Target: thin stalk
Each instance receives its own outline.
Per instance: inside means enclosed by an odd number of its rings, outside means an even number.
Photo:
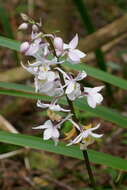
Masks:
[[[93,24],[90,16],[87,9],[86,2],[85,0],[84,1],[82,0],[73,0],[79,12],[83,22],[84,26],[88,33],[89,34],[91,34],[95,32],[96,30]],[[105,71],[107,71],[107,66],[105,60],[104,55],[101,49],[99,48],[97,48],[94,53],[95,53],[96,58],[98,67],[102,70]],[[106,87],[106,95],[108,95],[108,96],[113,98],[113,95],[111,86],[109,84],[105,83]]]
[[[90,164],[88,155],[87,150],[83,150],[84,161],[85,161],[86,166],[89,177],[90,183],[91,181],[91,186],[92,186],[94,190],[97,190],[94,178]],[[66,98],[70,108],[71,112],[73,115],[72,117],[75,122],[78,122],[78,119],[76,115],[73,103],[67,96],[66,94]],[[63,77],[61,73],[59,73],[60,77],[60,78],[62,85],[66,85],[65,84]],[[59,67],[61,67],[60,65]]]
[[[96,186],[94,178],[90,164],[89,159],[87,152],[87,150],[83,150],[83,154],[86,165],[87,170],[91,184],[91,186],[92,186],[94,190],[98,190]],[[78,119],[76,115],[73,103],[67,96],[66,94],[66,98],[72,114],[74,115],[72,117],[75,122],[78,122]],[[51,39],[47,37],[46,38],[46,39],[49,43],[50,44],[53,51],[54,56],[58,57],[57,58],[58,63],[59,62],[59,58],[56,53],[54,46]],[[61,84],[64,86],[65,84],[64,79],[62,73],[59,72],[60,80],[61,80]],[[59,67],[63,69],[60,64]],[[43,32],[45,33],[44,30]]]
[[[90,164],[88,155],[87,150],[83,150],[84,162],[85,160],[86,167],[89,177],[90,182],[92,187],[93,187],[94,190],[98,190],[96,186],[94,178]],[[75,112],[73,102],[66,96],[67,101],[69,105],[71,112],[73,115],[72,117],[75,122],[78,122],[78,119]],[[63,77],[61,73],[59,73],[62,85],[66,85],[65,84]]]
[[[91,186],[95,189],[93,190],[98,190],[97,186],[96,185],[92,171],[90,164],[88,155],[87,150],[83,150],[83,154],[85,162],[86,167],[89,175],[89,179],[91,183]]]

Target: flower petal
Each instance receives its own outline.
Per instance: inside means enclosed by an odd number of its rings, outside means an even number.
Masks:
[[[39,49],[39,44],[32,43],[29,48],[26,52],[25,55],[29,56],[33,56]]]
[[[77,33],[71,41],[70,40],[69,46],[71,49],[75,49],[77,47],[78,43],[78,35]]]
[[[38,73],[38,67],[29,67],[31,66],[26,67],[21,61],[21,66],[29,72],[35,75]]]
[[[77,49],[75,49],[75,53],[81,58],[86,57],[86,54],[83,52]]]
[[[52,120],[47,120],[44,124],[46,128],[52,128],[53,126],[52,122],[50,121]]]
[[[71,119],[69,119],[70,122],[80,131],[81,131],[79,126],[76,122]]]
[[[84,92],[89,93],[91,92],[92,88],[88,87],[84,87]]]
[[[104,135],[102,134],[97,134],[92,132],[89,134],[93,137],[98,138],[100,138]]]
[[[51,104],[49,107],[50,110],[55,111],[60,111],[61,109],[59,105],[55,105]]]
[[[57,139],[57,137],[58,139],[60,135],[58,129],[54,128],[53,127],[52,136],[52,137]]]
[[[85,71],[82,71],[81,73],[80,71],[75,79],[77,81],[79,81],[86,77],[87,75]]]
[[[56,76],[54,72],[50,71],[48,72],[47,73],[47,77],[49,82],[51,82],[55,80]]]
[[[72,110],[63,109],[65,108],[60,107],[60,111],[66,112],[70,112]]]
[[[18,28],[18,30],[26,30],[28,27],[28,23],[25,23],[25,22],[21,24]]]
[[[30,45],[27,41],[25,42],[23,42],[20,46],[20,52],[24,53],[29,49]]]
[[[37,103],[37,107],[44,108],[48,108],[49,106],[49,104],[42,103],[42,102],[38,100]]]
[[[52,137],[53,129],[54,128],[49,128],[45,130],[43,135],[43,139],[46,140],[50,139]]]
[[[80,133],[77,137],[68,144],[66,145],[69,146],[70,146],[70,145],[79,143],[82,139],[82,133]]]
[[[52,128],[53,126],[51,121],[49,120],[47,121],[42,125],[35,127],[31,128],[34,129],[43,129]]]
[[[95,100],[97,104],[99,104],[103,101],[103,97],[100,93],[96,93],[93,97],[94,98],[94,102]]]
[[[47,74],[46,72],[39,72],[38,77],[39,80],[46,80]]]
[[[100,122],[97,126],[90,128],[91,131],[97,130],[100,126]]]
[[[79,85],[79,83],[75,83],[75,87],[73,91],[71,92],[73,93],[67,94],[67,95],[69,99],[73,101],[81,95],[80,83]]]
[[[76,54],[75,54],[74,50],[69,50],[68,55],[69,59],[73,62],[78,63],[80,62],[80,57]]]
[[[92,88],[92,93],[96,93],[100,91],[105,87],[103,86],[100,86]]]
[[[73,92],[75,86],[75,82],[71,81],[73,82],[70,82],[66,89],[65,93],[67,94],[71,94],[69,93]]]
[[[41,65],[42,63],[39,61],[37,61],[33,63],[30,63],[28,60],[28,65],[31,67],[36,67]]]
[[[64,50],[69,49],[69,45],[65,43],[64,42],[63,47]]]
[[[95,102],[93,97],[89,95],[88,94],[87,99],[88,105],[93,108],[97,107],[96,106],[96,102]]]
[[[62,38],[58,37],[55,37],[54,40],[54,44],[55,48],[61,51],[63,50],[63,42]]]

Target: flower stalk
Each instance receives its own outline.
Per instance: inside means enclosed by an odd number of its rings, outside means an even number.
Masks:
[[[93,187],[94,190],[98,190],[94,177],[93,172],[92,174],[92,170],[90,164],[88,155],[87,150],[83,150],[83,155],[85,163],[89,177],[90,182],[92,187]]]
[[[91,125],[81,125],[77,117],[73,103],[74,99],[86,97],[88,105],[93,108],[94,108],[103,101],[103,96],[99,93],[103,88],[103,86],[91,88],[85,87],[83,92],[79,82],[84,79],[87,75],[85,71],[80,71],[76,77],[75,77],[70,73],[65,72],[62,65],[66,59],[71,64],[79,64],[81,59],[87,55],[81,51],[77,49],[78,41],[78,34],[76,34],[72,40],[68,44],[64,43],[62,38],[58,37],[54,34],[47,34],[42,28],[41,22],[38,23],[24,14],[22,14],[22,17],[25,22],[25,24],[20,25],[19,28],[25,30],[29,25],[32,26],[31,40],[22,43],[20,48],[21,52],[28,56],[32,56],[35,60],[35,62],[31,64],[28,60],[28,67],[21,63],[22,67],[32,74],[34,75],[35,87],[35,91],[46,95],[52,97],[52,101],[49,103],[44,103],[39,100],[37,102],[37,107],[43,109],[47,109],[51,111],[60,111],[65,113],[68,112],[69,114],[62,118],[51,117],[49,113],[50,120],[45,121],[44,124],[37,126],[32,129],[43,129],[43,139],[45,140],[52,139],[55,143],[57,145],[61,136],[60,132],[62,124],[67,121],[72,122],[72,129],[77,133],[72,133],[70,136],[71,138],[66,137],[65,139],[71,140],[67,146],[80,143],[80,148],[83,152],[85,162],[91,184],[94,190],[98,190],[97,189],[87,153],[87,146],[93,143],[95,138],[99,138],[103,136],[102,134],[97,134],[93,132],[95,130],[99,128],[100,124],[99,124],[94,127],[90,124]],[[65,109],[57,103],[62,96],[65,96],[68,103],[68,109]],[[62,62],[60,58],[62,58]],[[68,132],[71,133],[71,131]]]
[[[87,150],[82,150],[85,163],[86,167],[89,177],[89,178],[91,185],[92,186],[94,190],[98,190],[96,186],[96,185],[92,171],[88,155]],[[72,117],[75,122],[78,122],[78,117],[77,119],[76,114],[74,108],[73,102],[66,96],[67,101],[72,114],[73,114]],[[64,86],[64,80],[62,75],[61,74],[60,72],[61,84],[62,82]]]
[[[89,177],[90,182],[92,187],[93,187],[94,190],[98,190],[96,185],[93,173],[91,167],[88,155],[87,150],[82,150],[83,155],[86,167]],[[69,99],[66,94],[66,98],[70,109],[72,114],[73,114],[72,117],[75,122],[78,122],[78,117],[77,119],[75,111],[73,103],[70,99],[69,101]],[[59,73],[60,77],[60,78],[62,85],[65,85],[64,79],[61,73]],[[59,59],[58,57],[58,61],[59,63]],[[62,67],[60,66],[59,66],[60,68]]]

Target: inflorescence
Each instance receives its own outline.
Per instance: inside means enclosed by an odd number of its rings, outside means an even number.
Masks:
[[[91,88],[89,87],[82,87],[81,81],[88,76],[84,70],[79,72],[76,77],[70,72],[66,72],[63,68],[66,61],[70,64],[76,64],[80,63],[81,59],[87,55],[81,51],[77,49],[78,41],[78,34],[76,34],[72,40],[68,44],[64,43],[62,38],[57,36],[54,34],[47,34],[43,31],[41,22],[38,23],[25,14],[21,14],[22,20],[23,18],[23,23],[19,26],[19,30],[25,30],[29,27],[32,27],[31,39],[22,43],[20,47],[20,50],[24,55],[32,57],[34,60],[31,64],[29,60],[27,66],[21,63],[22,67],[32,74],[34,75],[34,79],[35,91],[44,95],[50,96],[53,99],[48,103],[44,103],[38,99],[37,103],[37,107],[44,109],[47,109],[51,112],[64,112],[64,114],[68,114],[64,118],[60,117],[56,120],[55,118],[51,117],[41,125],[33,128],[34,129],[40,129],[44,130],[43,137],[44,140],[52,139],[55,143],[57,145],[61,135],[61,129],[62,125],[65,121],[69,121],[72,125],[72,127],[65,139],[69,139],[70,142],[66,145],[69,145],[80,143],[80,148],[84,149],[90,144],[94,143],[94,138],[98,138],[102,137],[102,134],[97,134],[93,132],[95,130],[99,128],[100,124],[99,124],[94,127],[90,124],[85,126],[77,123],[73,118],[73,114],[70,107],[63,108],[58,104],[59,100],[65,96],[70,102],[74,101],[78,98],[86,97],[87,102],[90,107],[95,108],[97,104],[99,104],[102,102],[103,98],[100,92],[105,86],[100,86]]]

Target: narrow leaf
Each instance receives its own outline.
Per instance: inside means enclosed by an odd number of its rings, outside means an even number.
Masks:
[[[51,141],[45,141],[41,139],[43,138],[31,136],[19,134],[14,134],[2,131],[0,131],[0,142],[10,143],[13,144],[22,146],[26,146],[32,148],[43,150],[71,157],[83,160],[83,155],[78,146],[72,146],[68,147],[63,143],[59,143],[58,147],[53,145],[55,144]],[[127,171],[127,161],[121,158],[104,153],[95,151],[93,150],[88,150],[89,158],[90,156],[90,161],[98,164],[102,164],[113,168],[122,170]]]
[[[81,71],[79,70],[85,70],[89,76],[90,76],[97,79],[108,83],[113,85],[117,87],[119,87],[125,90],[127,90],[127,81],[119,77],[114,76],[108,73],[92,67],[87,65],[83,63],[82,64],[74,65],[66,63],[65,65],[64,63],[65,66],[75,70]],[[19,51],[19,48],[21,43],[14,40],[9,39],[5,37],[0,36],[0,46],[1,46],[9,48],[13,50]]]
[[[75,106],[80,110],[87,111],[85,112],[91,113],[95,116],[101,118],[105,120],[111,121],[111,122],[116,124],[123,128],[127,128],[127,117],[124,116],[120,113],[112,109],[107,108],[103,106],[96,106],[98,107],[94,109],[89,107],[85,100],[85,98],[83,98],[75,101]],[[36,99],[40,99],[44,101],[50,101],[51,99],[50,97],[42,95],[43,94],[36,93],[34,92],[32,87],[28,87],[22,84],[20,88],[20,84],[8,83],[7,84],[4,82],[0,82],[0,87],[3,86],[0,89],[0,94],[14,96],[27,98]],[[66,106],[66,101],[65,99],[61,99],[60,103],[65,104]],[[28,91],[26,90],[27,88],[29,89]],[[5,85],[5,89],[4,87]]]
[[[74,65],[67,63],[65,64],[64,65],[64,66],[70,68],[74,70],[80,71],[85,70],[87,72],[88,76],[90,76],[97,79],[108,83],[121,88],[125,90],[127,90],[127,80],[125,80],[119,77],[114,76],[108,73],[95,68],[87,65],[85,63]]]

